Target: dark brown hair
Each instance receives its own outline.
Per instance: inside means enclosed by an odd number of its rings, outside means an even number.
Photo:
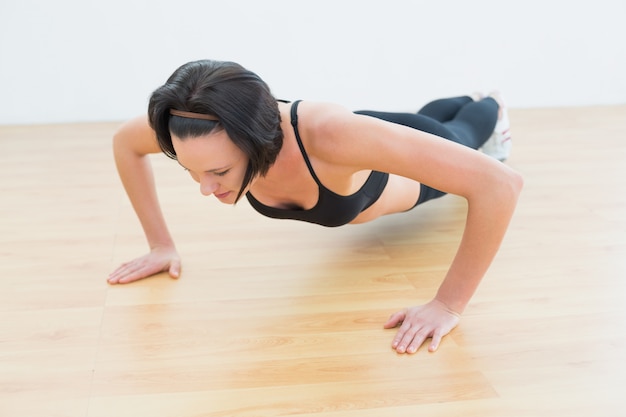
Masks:
[[[281,120],[276,99],[272,95],[268,86],[259,76],[236,63],[208,60],[190,62],[181,66],[172,74],[164,85],[155,90],[150,99],[148,110],[149,123],[156,133],[160,148],[169,158],[176,159],[176,154],[170,136],[175,135],[183,140],[208,134],[216,129],[224,129],[229,137],[244,153],[248,159],[248,166],[237,199],[241,198],[244,190],[256,175],[265,175],[274,162],[282,146],[283,135],[280,125]],[[172,109],[215,116],[219,121],[200,120],[170,115]]]

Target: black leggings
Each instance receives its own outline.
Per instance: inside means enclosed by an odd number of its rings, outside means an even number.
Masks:
[[[470,96],[463,96],[436,100],[429,103],[416,113],[395,113],[364,110],[354,112],[358,114],[367,115],[391,122],[407,126],[422,131],[433,134],[474,149],[479,149],[491,135],[497,122],[498,104],[493,98],[489,97],[475,102]],[[447,194],[421,183],[420,194],[416,206],[429,200],[440,197]]]

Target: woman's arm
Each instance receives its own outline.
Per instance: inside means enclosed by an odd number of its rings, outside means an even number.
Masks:
[[[166,225],[158,200],[151,166],[148,154],[161,152],[154,132],[149,125],[146,116],[141,116],[126,123],[118,130],[113,139],[113,149],[116,166],[121,180],[133,207],[140,221],[150,248],[150,253],[120,266],[108,277],[108,282],[112,284],[131,282],[167,270],[172,277],[178,277],[180,273],[180,261],[173,241]]]
[[[472,297],[498,250],[514,211],[523,183],[522,177],[509,167],[481,153],[444,139],[413,129],[365,116],[354,115],[346,110],[330,107],[319,110],[319,124],[311,130],[325,140],[315,141],[314,148],[320,158],[332,160],[336,164],[349,164],[358,169],[370,169],[397,174],[428,185],[439,190],[465,197],[468,202],[468,210],[464,233],[455,257],[434,299],[426,305],[403,310],[393,315],[385,326],[390,328],[402,323],[392,345],[399,352],[415,352],[428,337],[433,337],[429,349],[436,350],[442,337],[456,326],[459,317]]]

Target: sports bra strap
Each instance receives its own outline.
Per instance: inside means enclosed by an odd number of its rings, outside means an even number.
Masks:
[[[292,103],[291,110],[291,123],[293,127],[296,139],[306,164],[311,175],[315,181],[319,186],[323,186],[314,171],[305,149],[302,142],[298,129],[297,124],[298,123],[297,108],[301,100],[298,100]]]

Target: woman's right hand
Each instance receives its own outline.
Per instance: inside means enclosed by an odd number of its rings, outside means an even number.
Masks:
[[[148,155],[161,152],[155,133],[150,126],[146,115],[142,115],[123,124],[113,137],[113,151],[116,165],[120,178],[144,231],[149,246],[152,250],[148,254],[123,264],[110,274],[108,280],[109,284],[123,284],[133,282],[161,272],[167,271],[172,278],[178,278],[181,270],[181,261],[169,232],[158,201],[151,164]]]
[[[148,254],[125,263],[120,266],[108,276],[108,284],[125,284],[145,278],[161,272],[167,271],[172,278],[179,278],[181,269],[181,260],[175,248],[160,248],[158,247],[151,250]]]

